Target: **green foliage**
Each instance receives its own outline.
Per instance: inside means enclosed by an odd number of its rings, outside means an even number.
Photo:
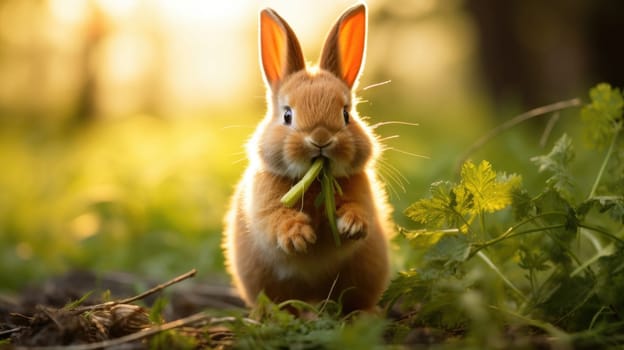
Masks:
[[[157,298],[150,308],[149,318],[150,322],[156,324],[160,324],[164,323],[163,314],[164,311],[169,302],[167,298],[161,296]]]
[[[518,176],[506,176],[502,174],[497,174],[493,171],[489,162],[483,160],[478,166],[469,161],[463,165],[461,173],[461,180],[459,184],[443,181],[432,184],[431,189],[432,198],[419,200],[406,209],[405,214],[413,220],[424,224],[429,228],[434,227],[440,229],[456,228],[463,232],[469,232],[471,224],[476,217],[501,210],[511,203],[513,191],[520,185],[522,179]]]
[[[596,289],[598,298],[606,305],[610,307],[615,314],[620,315],[624,312],[624,299],[621,294],[624,289],[624,250],[620,249],[616,253],[602,257],[598,260],[597,264],[600,272],[597,277]]]
[[[538,171],[541,172],[547,171],[553,175],[546,180],[546,185],[559,193],[559,195],[569,201],[573,201],[572,193],[574,188],[572,176],[569,171],[569,165],[574,159],[574,150],[572,145],[572,141],[565,133],[555,144],[552,150],[549,154],[530,158],[539,167]]]
[[[623,125],[622,114],[624,106],[624,99],[619,89],[614,89],[609,85],[605,83],[601,83],[590,90],[590,94],[591,102],[582,109],[581,113],[581,117],[585,124],[586,136],[591,146],[596,147],[605,147]]]
[[[83,304],[89,297],[93,292],[94,291],[90,291],[86,293],[78,299],[74,301],[68,302],[63,308],[67,310],[70,310],[75,308]]]
[[[486,161],[482,161],[478,167],[470,162],[464,164],[461,175],[462,182],[459,184],[464,186],[472,205],[470,205],[474,215],[484,213],[492,213],[505,208],[511,203],[511,192],[520,185],[520,177],[516,176],[507,177],[503,174],[497,174],[491,169],[491,165]]]
[[[461,210],[457,202],[455,193],[453,191],[453,184],[445,181],[441,181],[432,184],[430,190],[431,198],[420,200],[408,207],[405,212],[408,217],[415,221],[434,227],[456,227],[461,225],[463,220],[463,216],[457,209]]]
[[[583,215],[589,212],[592,208],[596,208],[600,213],[604,213],[608,214],[613,221],[618,222],[624,224],[624,198],[621,196],[596,196],[585,201],[579,208],[579,214]]]
[[[177,330],[171,330],[159,333],[153,336],[149,340],[149,348],[155,350],[177,349],[184,350],[190,350],[198,348],[198,341],[194,337],[184,334]]]
[[[539,173],[547,173],[548,177],[540,190],[533,194],[523,186],[519,175],[508,176],[493,170],[489,162],[483,161],[477,165],[467,162],[463,165],[459,182],[438,181],[431,186],[429,198],[420,199],[406,209],[405,214],[421,227],[413,230],[401,229],[401,237],[410,243],[411,248],[421,252],[408,270],[399,274],[392,282],[381,301],[383,305],[420,310],[412,316],[410,323],[445,329],[450,332],[465,331],[468,335],[464,343],[486,347],[501,347],[500,342],[506,336],[500,323],[522,327],[536,327],[559,343],[594,346],[608,344],[624,345],[624,339],[611,337],[624,331],[624,304],[621,297],[624,283],[624,174],[613,169],[621,169],[624,150],[618,139],[622,126],[623,97],[620,91],[601,83],[590,91],[591,102],[582,109],[581,115],[590,145],[582,150],[589,153],[609,145],[600,167],[595,170],[591,190],[578,186],[586,182],[575,170],[575,151],[572,138],[564,133],[547,154],[531,158]],[[531,173],[522,175],[530,179]]]
[[[382,336],[386,323],[383,319],[369,315],[360,315],[344,318],[340,317],[340,308],[338,304],[330,303],[323,303],[318,306],[308,304],[298,301],[288,301],[278,305],[273,303],[265,295],[259,295],[257,306],[252,311],[252,317],[258,321],[253,323],[241,321],[236,324],[235,329],[236,339],[235,348],[240,349],[376,349],[382,348]],[[300,317],[293,314],[299,313]]]
[[[223,210],[233,184],[241,170],[231,166],[239,156],[237,147],[242,141],[233,139],[225,132],[215,132],[232,121],[190,118],[173,122],[145,116],[136,116],[120,121],[101,121],[76,130],[45,131],[33,126],[27,129],[4,125],[0,126],[0,163],[6,165],[0,177],[0,289],[15,289],[71,267],[98,270],[124,270],[160,279],[196,267],[205,274],[221,274],[223,265],[219,247]],[[233,151],[214,152],[215,146]]]

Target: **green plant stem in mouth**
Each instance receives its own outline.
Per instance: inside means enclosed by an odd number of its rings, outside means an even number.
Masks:
[[[307,190],[312,183],[319,175],[323,167],[325,158],[320,157],[315,159],[311,166],[299,182],[298,182],[284,195],[282,197],[280,201],[287,207],[291,207],[294,206]]]
[[[341,190],[338,184],[329,172],[329,164],[323,169],[321,181],[321,187],[322,189],[319,200],[324,203],[325,211],[334,240],[336,246],[339,247],[341,244],[340,238],[337,226],[336,215],[335,196],[336,190],[341,195]]]
[[[283,205],[287,207],[293,207],[300,199],[311,185],[318,177],[321,182],[321,191],[315,202],[317,206],[324,204],[325,212],[333,237],[335,243],[338,248],[341,244],[337,226],[336,215],[335,197],[336,193],[342,196],[342,191],[338,183],[333,177],[330,172],[329,159],[323,157],[319,157],[314,160],[311,166],[299,182],[296,183],[280,200]]]

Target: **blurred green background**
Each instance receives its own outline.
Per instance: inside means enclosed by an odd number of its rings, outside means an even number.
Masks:
[[[220,246],[222,218],[235,183],[245,167],[244,144],[265,111],[264,90],[257,60],[257,11],[265,6],[273,7],[294,27],[309,61],[315,62],[328,27],[352,1],[81,0],[2,0],[0,8],[0,290],[13,290],[76,267],[102,271],[127,271],[161,280],[196,267],[202,277],[225,283]],[[624,11],[621,1],[541,1],[369,0],[370,15],[367,62],[358,89],[360,115],[368,117],[371,124],[400,120],[420,126],[384,125],[375,129],[386,145],[381,173],[389,186],[397,224],[409,225],[402,213],[408,204],[425,195],[431,182],[453,176],[459,159],[470,144],[491,128],[530,108],[585,95],[589,87],[602,80],[622,87],[624,56],[617,37]],[[522,173],[535,171],[528,158],[546,151],[538,145],[544,121],[530,122],[500,136],[472,156],[477,159],[489,159],[497,170]],[[577,133],[577,110],[564,112],[553,133]],[[589,172],[596,159],[589,159],[579,168]],[[401,262],[400,249],[394,255]]]

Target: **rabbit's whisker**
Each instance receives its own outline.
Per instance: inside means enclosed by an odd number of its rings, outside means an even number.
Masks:
[[[426,159],[432,159],[428,156],[417,154],[399,149],[394,147],[387,147],[383,149],[385,150],[392,151],[399,153],[417,158]]]
[[[381,86],[391,83],[391,80],[387,80],[382,82],[376,83],[374,83],[363,88],[361,89],[364,90],[364,91],[369,89]]]
[[[401,121],[384,121],[386,122],[381,122],[374,124],[370,126],[371,128],[376,129],[377,127],[391,125],[396,125],[415,126],[419,126],[419,124],[417,123],[413,123]]]

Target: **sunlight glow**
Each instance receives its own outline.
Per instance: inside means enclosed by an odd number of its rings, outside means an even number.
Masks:
[[[251,4],[249,0],[210,1],[200,0],[158,0],[156,6],[161,13],[168,18],[182,23],[195,22],[201,22],[205,25],[218,26],[234,22],[239,21]]]
[[[84,239],[90,237],[97,233],[100,228],[101,224],[100,217],[93,213],[86,213],[77,217],[71,221],[71,232],[74,237],[78,239]]]
[[[146,42],[141,37],[127,33],[129,34],[115,35],[103,44],[102,61],[101,63],[104,68],[104,76],[120,83],[129,83],[141,77],[149,67],[151,54],[150,49]]]
[[[51,15],[56,19],[62,22],[71,23],[76,23],[84,20],[88,12],[89,8],[89,2],[82,0],[49,0],[48,5]]]
[[[139,0],[95,0],[97,4],[104,12],[113,17],[117,18],[121,18],[128,17],[133,15],[137,9],[139,4]]]
[[[300,41],[306,60],[313,64],[317,62],[323,39],[341,11],[354,4],[353,0],[320,0],[313,2],[297,2],[283,0],[45,0],[39,8],[28,2],[9,2],[10,6],[0,6],[0,37],[16,47],[40,46],[41,58],[34,57],[28,65],[18,59],[2,68],[12,77],[0,83],[0,101],[13,99],[14,82],[45,81],[31,89],[45,100],[43,110],[66,110],[67,103],[86,87],[92,88],[85,96],[96,96],[90,103],[92,114],[106,118],[121,118],[137,113],[154,113],[173,116],[192,115],[217,108],[256,106],[264,94],[258,58],[258,10],[267,7],[275,9],[292,27]],[[391,79],[396,86],[415,88],[426,91],[449,91],[435,84],[446,84],[440,75],[462,76],[461,63],[470,57],[471,37],[470,26],[459,16],[436,17],[432,15],[442,6],[439,0],[423,0],[404,4],[367,0],[372,19],[377,10],[403,20],[391,25],[382,21],[370,24],[375,26],[368,39],[367,62],[361,83],[368,85]],[[36,37],[27,22],[14,19],[40,10],[39,33]],[[36,73],[30,66],[45,61],[42,71]],[[24,105],[34,105],[28,98],[24,98]],[[368,81],[379,73],[377,80]]]

